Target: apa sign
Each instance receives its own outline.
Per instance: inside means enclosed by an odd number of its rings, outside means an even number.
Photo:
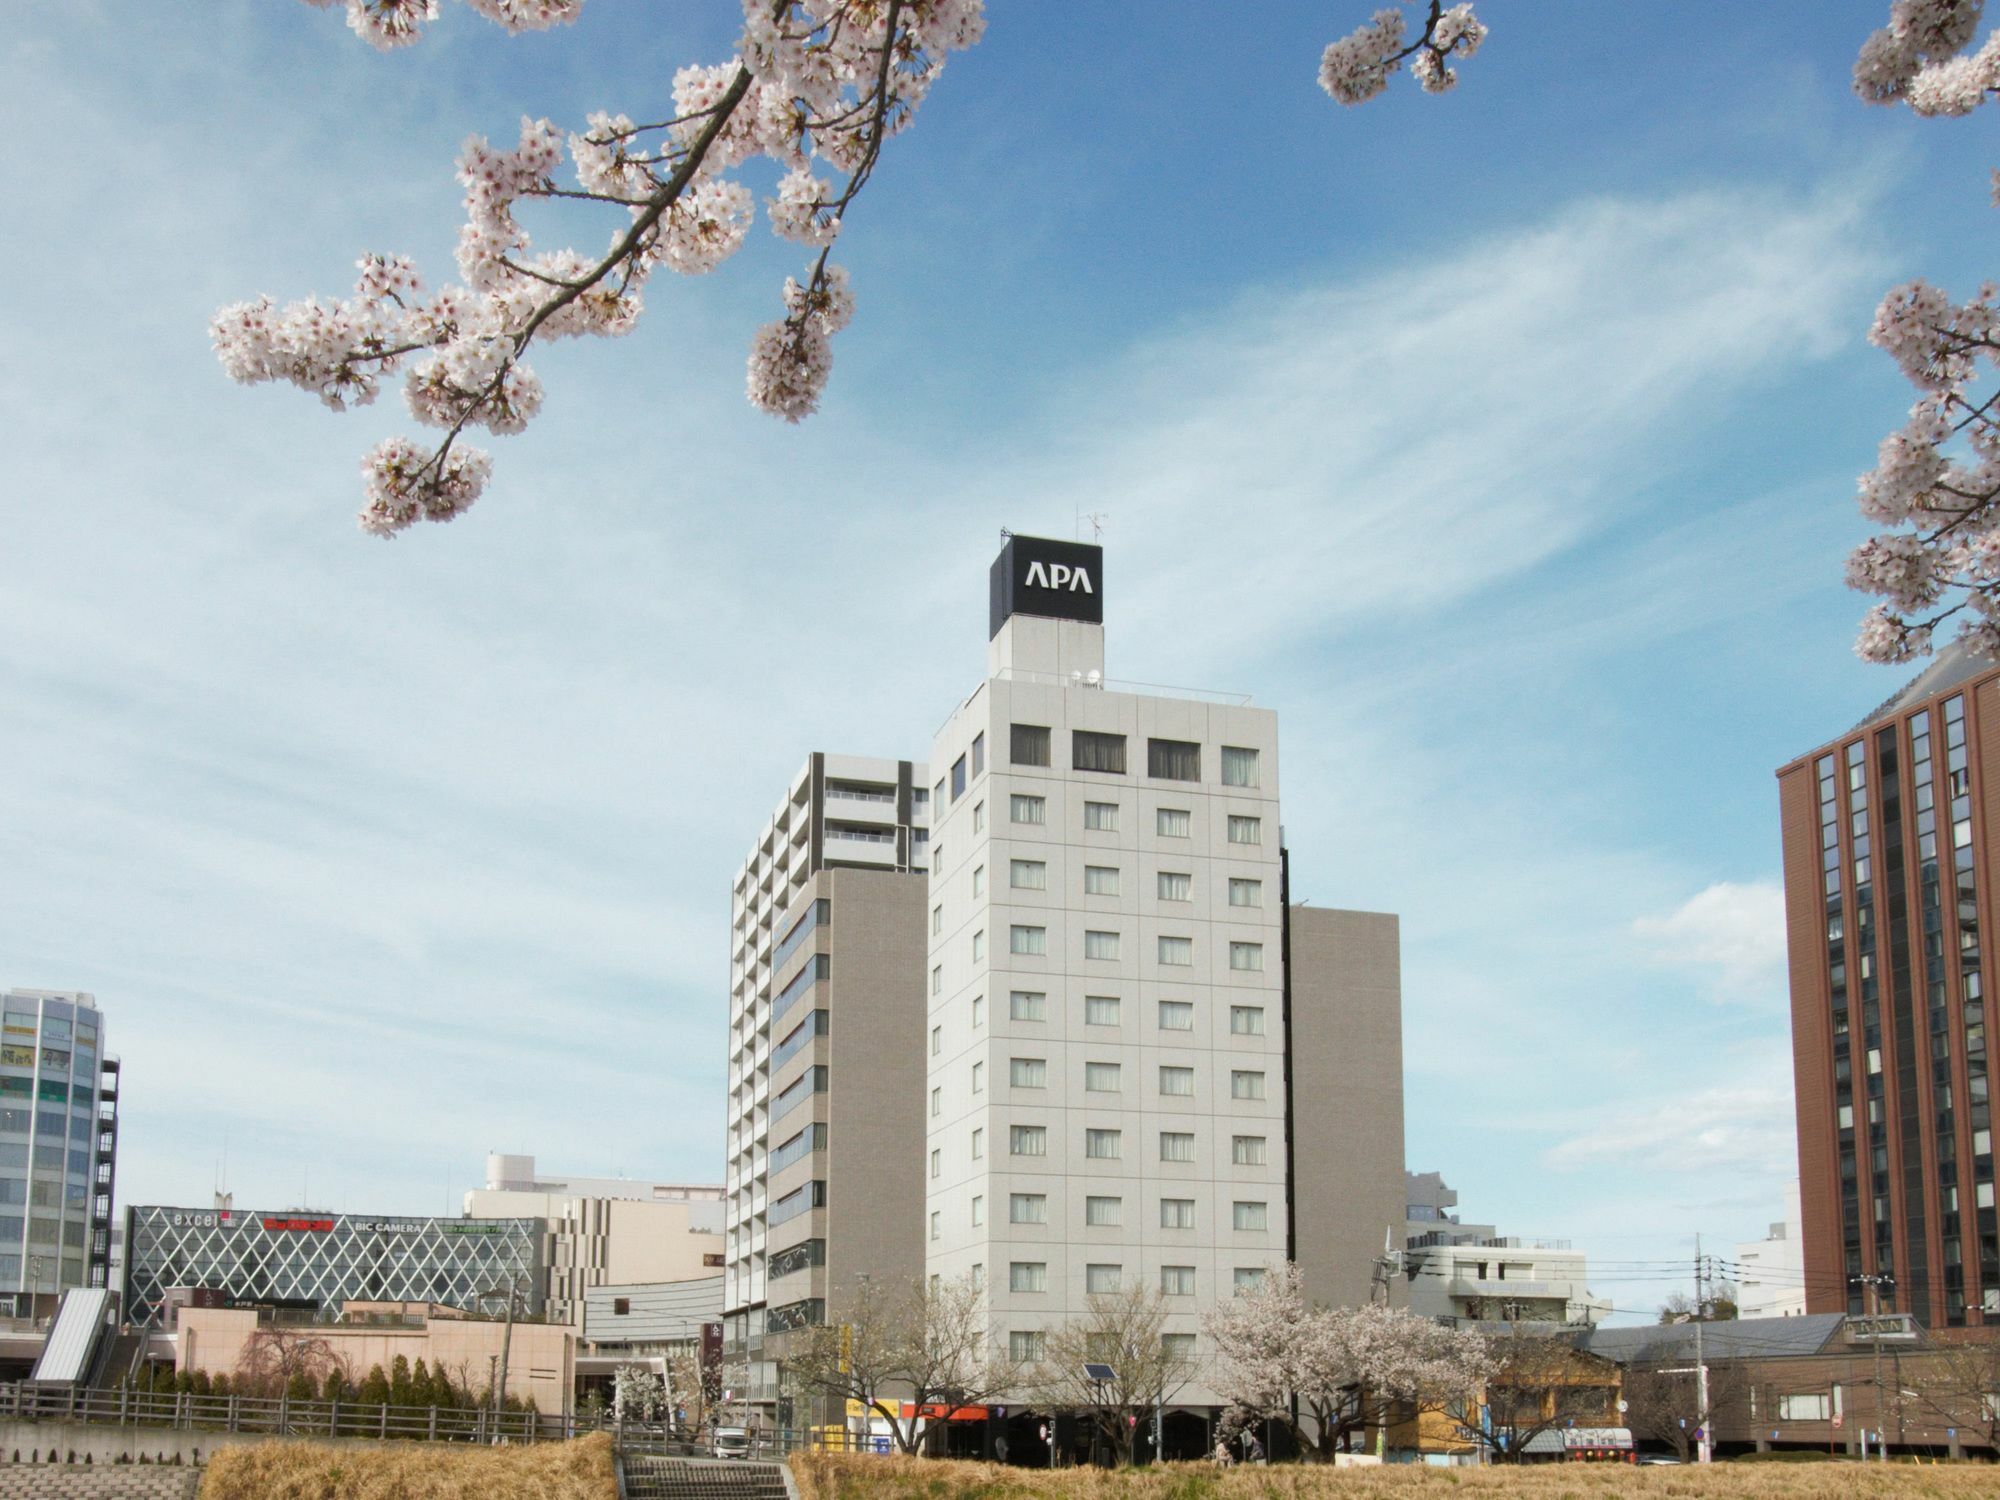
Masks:
[[[1017,614],[1098,623],[1103,622],[1103,549],[1098,545],[1024,536],[1009,536],[990,573],[990,635],[997,633],[1006,620]]]

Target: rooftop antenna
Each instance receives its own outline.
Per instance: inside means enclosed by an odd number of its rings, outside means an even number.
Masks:
[[[1082,512],[1079,504],[1076,522],[1076,533],[1078,542],[1083,540],[1083,527],[1087,523],[1091,530],[1093,542],[1101,544],[1105,524],[1109,519],[1108,512]]]

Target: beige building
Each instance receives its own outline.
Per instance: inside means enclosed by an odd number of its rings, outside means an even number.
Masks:
[[[605,1285],[685,1281],[715,1276],[723,1266],[722,1191],[714,1186],[667,1184],[615,1178],[536,1178],[532,1156],[490,1155],[487,1186],[466,1192],[464,1204],[467,1215],[484,1218],[528,1217],[544,1219],[548,1225],[544,1255],[549,1319],[581,1330],[585,1293]]]
[[[262,1329],[269,1337],[323,1340],[350,1383],[358,1384],[376,1364],[388,1372],[397,1356],[445,1370],[457,1384],[476,1392],[488,1387],[504,1342],[508,1344],[507,1396],[534,1403],[543,1414],[568,1411],[575,1376],[576,1332],[553,1324],[515,1322],[510,1338],[503,1320],[468,1317],[456,1310],[398,1303],[400,1310],[335,1323],[277,1324],[268,1310],[186,1307],[179,1309],[173,1334],[176,1371],[236,1377],[247,1368],[246,1354]]]
[[[780,1378],[789,1331],[841,1316],[841,1294],[863,1277],[905,1281],[922,1273],[925,905],[928,796],[921,764],[814,752],[794,778],[737,876],[733,892],[724,1353],[730,1388],[745,1392],[765,1420],[791,1425],[817,1420]]]

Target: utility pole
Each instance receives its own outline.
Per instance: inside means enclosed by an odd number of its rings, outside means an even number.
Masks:
[[[1705,1280],[1705,1264],[1700,1247],[1700,1236],[1698,1231],[1695,1237],[1695,1348],[1697,1384],[1697,1424],[1698,1462],[1705,1465],[1712,1462],[1712,1440],[1710,1430],[1708,1375],[1704,1354],[1703,1325],[1706,1315]]]
[[[1874,1347],[1874,1418],[1877,1450],[1881,1461],[1887,1462],[1886,1441],[1883,1429],[1883,1420],[1885,1408],[1882,1363],[1881,1289],[1885,1284],[1893,1286],[1893,1278],[1878,1272],[1851,1278],[1864,1284],[1869,1288],[1873,1323],[1872,1340]],[[1900,1375],[1898,1381],[1898,1406],[1900,1411]]]

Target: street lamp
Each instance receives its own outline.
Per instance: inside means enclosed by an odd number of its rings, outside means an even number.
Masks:
[[[499,1422],[505,1396],[511,1341],[511,1332],[517,1306],[520,1300],[521,1273],[515,1272],[506,1285],[486,1288],[476,1293],[476,1298],[482,1303],[490,1299],[505,1297],[507,1302],[505,1323],[501,1351],[498,1357],[497,1377],[490,1375],[489,1400],[495,1419],[495,1441],[498,1442]]]

